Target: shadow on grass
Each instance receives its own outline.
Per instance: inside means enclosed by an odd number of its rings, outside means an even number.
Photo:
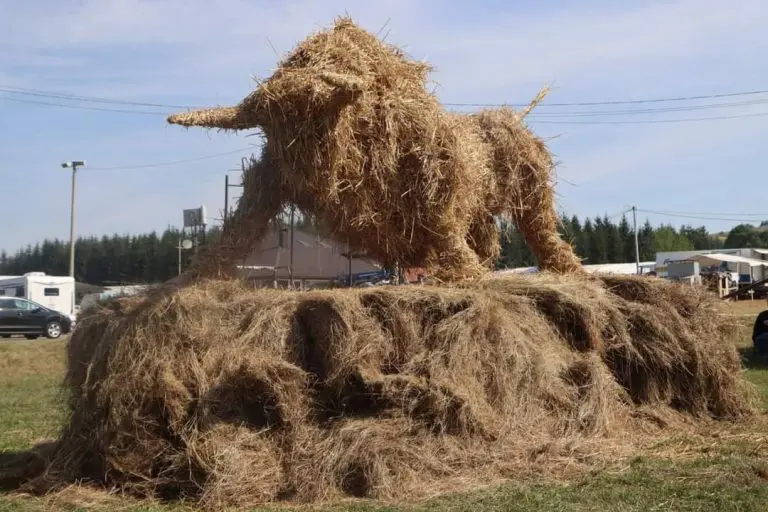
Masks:
[[[754,347],[740,348],[739,351],[740,355],[745,368],[753,370],[761,370],[768,369],[768,353],[759,353],[755,351]]]
[[[38,445],[27,451],[4,451],[0,452],[0,492],[6,492],[17,491],[23,484],[36,477],[44,473],[49,460],[56,447],[56,442],[46,442]]]

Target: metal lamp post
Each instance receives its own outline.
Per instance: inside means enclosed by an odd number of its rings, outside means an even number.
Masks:
[[[70,231],[70,251],[69,274],[73,278],[75,274],[75,241],[74,234],[75,230],[74,226],[75,210],[75,195],[76,173],[78,167],[85,166],[85,161],[70,161],[60,164],[64,168],[72,168],[71,202]]]

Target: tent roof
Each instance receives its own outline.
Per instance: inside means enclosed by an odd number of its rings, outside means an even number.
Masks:
[[[735,255],[727,254],[711,253],[713,254],[706,254],[693,257],[689,259],[700,261],[698,260],[710,260],[722,262],[726,262],[746,264],[750,265],[750,267],[761,266],[768,266],[768,261],[766,261],[743,257]]]
[[[637,270],[637,264],[633,262],[631,263],[597,264],[591,265],[584,265],[584,269],[590,273],[628,274],[629,275],[635,274]],[[520,267],[509,269],[501,269],[494,272],[498,274],[517,273],[534,273],[538,272],[538,267]],[[646,269],[656,267],[655,261],[644,261],[640,263],[640,267]]]

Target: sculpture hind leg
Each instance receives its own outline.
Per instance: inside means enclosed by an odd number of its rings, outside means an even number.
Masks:
[[[499,257],[501,252],[500,235],[500,231],[493,216],[489,214],[484,216],[477,218],[471,224],[467,239],[470,248],[477,254],[480,264],[486,267],[493,267]]]
[[[450,282],[476,278],[484,274],[487,270],[480,262],[478,255],[469,245],[463,236],[458,235],[452,239],[449,246],[437,255],[437,264],[435,269],[431,272],[431,276],[438,281]]]
[[[512,211],[512,216],[518,230],[522,235],[537,261],[540,270],[564,273],[583,272],[583,267],[580,259],[574,252],[572,246],[561,238],[558,229],[559,217],[555,209],[554,191],[550,181],[550,169],[545,166],[537,165],[545,159],[531,158],[522,161],[518,168],[517,186],[513,188],[516,193],[516,206]],[[541,152],[546,152],[543,143],[536,139],[535,149]]]
[[[491,215],[509,215],[536,259],[540,270],[561,273],[582,272],[583,268],[580,260],[570,245],[560,238],[558,230],[558,216],[555,209],[554,192],[550,179],[554,167],[549,153],[543,142],[532,134],[523,124],[518,114],[510,109],[485,110],[472,116],[482,132],[484,141],[492,148],[492,162],[494,177],[493,194],[489,194],[487,210]]]

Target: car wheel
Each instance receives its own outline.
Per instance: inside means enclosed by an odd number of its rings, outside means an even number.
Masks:
[[[11,338],[11,335],[2,335],[2,338]]]
[[[47,324],[45,332],[46,336],[51,339],[56,339],[60,337],[62,333],[62,328],[59,322],[54,321]]]

